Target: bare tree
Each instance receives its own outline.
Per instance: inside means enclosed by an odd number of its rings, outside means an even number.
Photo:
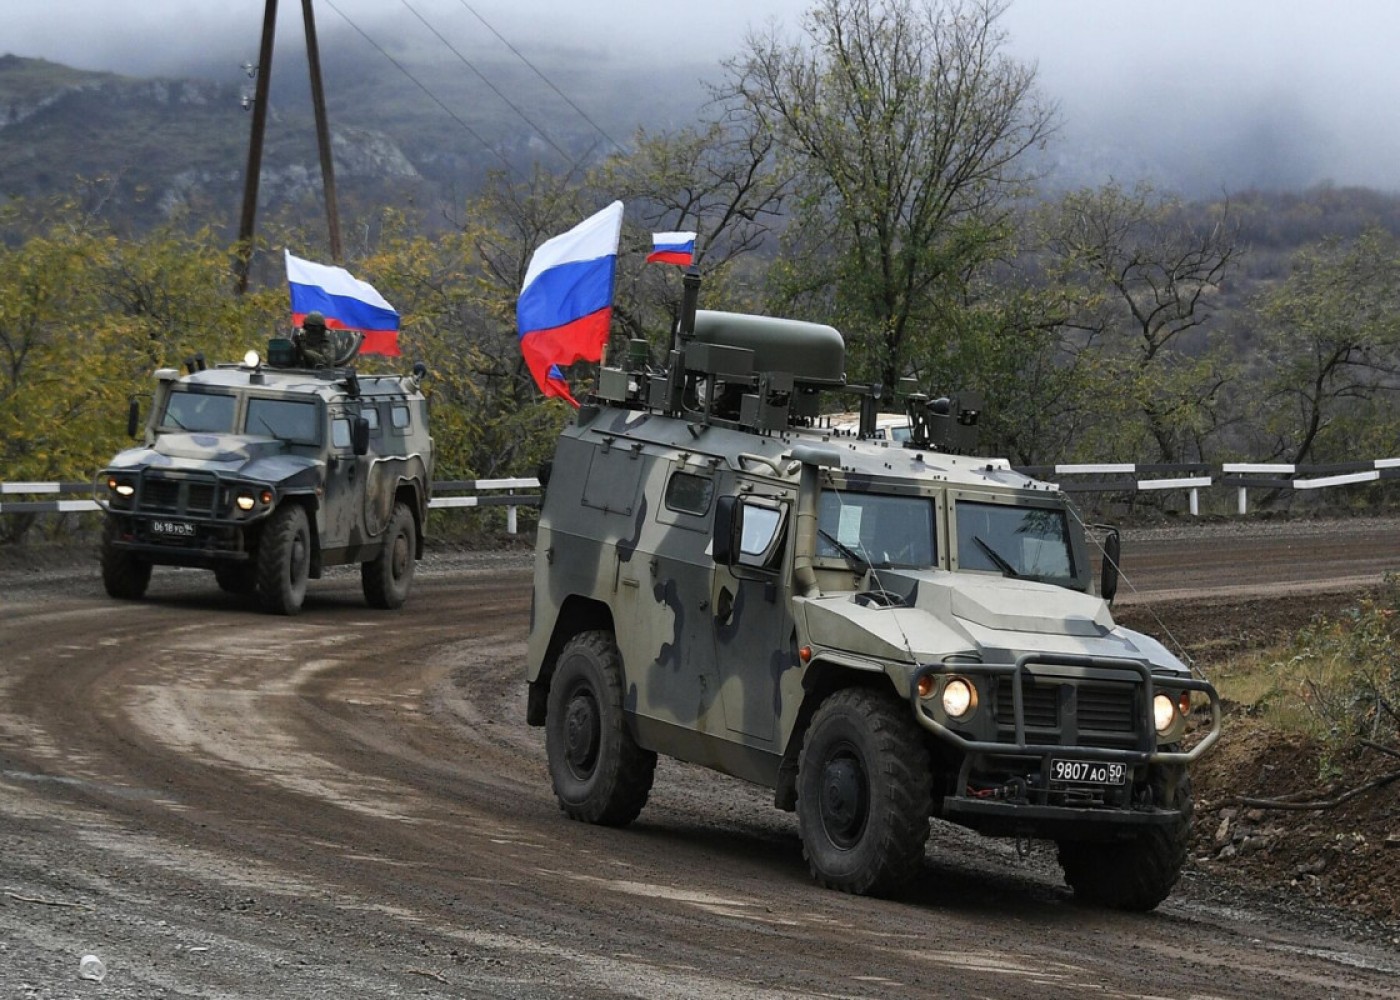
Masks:
[[[1263,352],[1268,364],[1261,366],[1262,429],[1269,437],[1264,450],[1295,464],[1314,458],[1320,447],[1333,461],[1385,451],[1396,435],[1393,399],[1400,390],[1400,249],[1392,235],[1373,229],[1354,241],[1328,240],[1297,253],[1289,279],[1266,293],[1257,304],[1263,327]],[[1359,445],[1362,454],[1349,453]]]
[[[1098,351],[1111,363],[1104,368],[1115,394],[1127,394],[1165,463],[1188,459],[1187,450],[1200,445],[1202,431],[1215,423],[1214,407],[1220,391],[1232,376],[1232,369],[1212,347],[1207,336],[1215,297],[1239,252],[1227,202],[1206,226],[1197,225],[1175,200],[1157,198],[1148,186],[1128,192],[1114,184],[1069,194],[1050,210],[1046,242],[1059,281],[1077,287],[1078,307],[1064,325],[1085,337],[1085,349]]]

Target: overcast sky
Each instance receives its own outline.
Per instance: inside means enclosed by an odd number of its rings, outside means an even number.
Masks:
[[[1296,0],[1176,0],[1169,4],[1108,0],[1013,0],[1003,22],[1011,55],[1037,65],[1042,93],[1060,103],[1064,125],[1054,156],[1075,169],[1132,182],[1141,176],[1198,191],[1332,182],[1400,190],[1400,56],[1400,5],[1389,0],[1349,0],[1343,4]],[[806,0],[708,0],[686,5],[667,0],[407,0],[463,51],[509,53],[470,12],[474,9],[547,73],[550,55],[564,49],[605,60],[642,59],[712,62],[739,50],[745,32],[772,19],[795,30]],[[255,60],[264,4],[261,0],[6,0],[0,51],[137,75],[183,73],[200,64],[215,78],[233,79],[242,60]],[[335,60],[334,33],[345,26],[337,8],[391,50],[396,43],[440,44],[399,0],[315,0],[324,62]],[[301,45],[299,0],[281,0],[280,42]]]

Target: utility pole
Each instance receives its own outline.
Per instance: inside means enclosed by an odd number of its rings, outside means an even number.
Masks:
[[[277,0],[266,0],[255,93],[253,100],[253,116],[239,233],[238,256],[236,263],[237,289],[238,294],[246,293],[252,253],[265,126],[269,99],[274,37],[277,13]],[[302,0],[307,56],[316,126],[331,255],[337,264],[343,260],[330,136],[322,80],[312,0]]]
[[[266,0],[253,107],[253,117],[245,179],[245,185],[238,241],[236,268],[237,283],[236,289],[239,294],[246,292],[252,251],[264,135],[267,112],[277,9],[277,0]]]
[[[337,265],[343,262],[331,144],[325,104],[312,0],[302,0],[309,73],[317,133],[330,247],[332,258]]]

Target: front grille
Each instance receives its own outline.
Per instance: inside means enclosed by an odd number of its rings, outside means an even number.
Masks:
[[[1023,718],[1028,740],[1033,743],[1118,748],[1134,746],[1140,715],[1137,706],[1139,685],[1070,678],[1049,678],[1024,675],[1022,686]],[[1000,740],[1015,741],[1015,720],[1012,679],[1004,676],[998,678],[993,709]]]
[[[158,476],[148,474],[142,477],[138,497],[138,509],[145,513],[209,517],[217,513],[218,481],[212,477],[172,477],[165,475]]]
[[[1121,685],[1080,685],[1077,691],[1078,697],[1077,721],[1080,731],[1090,730],[1098,732],[1124,733],[1131,734],[1134,730],[1134,686]]]

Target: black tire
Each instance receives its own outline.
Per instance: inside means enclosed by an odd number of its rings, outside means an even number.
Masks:
[[[1144,912],[1152,910],[1168,896],[1178,880],[1186,859],[1190,835],[1193,804],[1190,780],[1184,766],[1157,768],[1152,781],[1155,802],[1180,808],[1182,818],[1169,826],[1153,828],[1129,841],[1101,842],[1062,841],[1058,843],[1058,858],[1067,882],[1080,902],[1122,910]]]
[[[403,605],[410,591],[416,563],[416,528],[412,513],[406,504],[399,502],[394,506],[384,537],[384,547],[375,559],[361,564],[362,589],[367,603],[373,607],[383,609],[397,609]]]
[[[267,611],[287,615],[299,614],[305,595],[311,562],[311,532],[305,509],[295,502],[288,502],[274,512],[262,532],[257,551],[257,591],[260,603]]]
[[[929,833],[932,776],[928,749],[907,705],[891,695],[868,689],[846,689],[833,694],[819,706],[805,735],[799,760],[797,812],[804,853],[815,880],[826,887],[856,894],[889,895],[901,887],[920,867]]]
[[[214,566],[214,575],[217,583],[222,591],[239,596],[247,596],[255,593],[258,581],[256,564],[251,561],[236,563],[222,563]]]
[[[126,600],[138,600],[144,597],[149,584],[152,568],[150,561],[130,552],[116,548],[113,543],[120,531],[119,521],[108,516],[104,522],[100,560],[104,587],[108,595],[114,598]]]
[[[546,722],[546,747],[553,788],[562,811],[572,819],[601,825],[622,826],[634,820],[646,803],[653,781],[657,754],[638,747],[626,727],[623,712],[623,676],[621,656],[611,632],[590,630],[574,636],[564,645],[551,681]]]

